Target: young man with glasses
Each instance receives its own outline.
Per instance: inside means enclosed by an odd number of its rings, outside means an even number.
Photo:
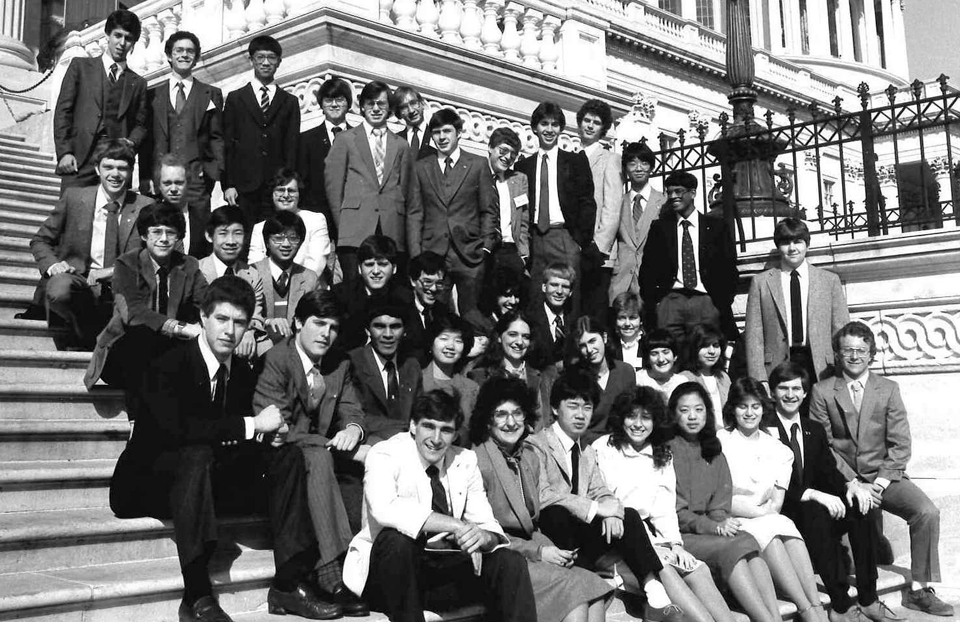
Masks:
[[[248,47],[248,53],[253,72],[250,82],[227,95],[224,111],[225,167],[221,182],[226,202],[241,207],[248,223],[256,223],[270,216],[274,211],[272,204],[264,201],[265,186],[279,167],[296,167],[300,126],[300,110],[298,98],[279,87],[275,81],[275,74],[282,61],[282,48],[276,40],[269,36],[262,35],[253,38]]]
[[[331,228],[331,239],[336,239],[336,234],[332,227],[331,214],[325,191],[325,160],[340,133],[353,127],[346,122],[347,113],[353,108],[353,89],[350,83],[340,77],[332,77],[319,86],[316,97],[324,118],[319,125],[301,134],[299,155],[297,165],[304,182],[302,208],[322,213]]]
[[[410,285],[414,295],[405,324],[404,345],[410,355],[414,356],[424,367],[430,360],[430,345],[426,341],[430,326],[435,319],[442,315],[447,315],[451,312],[449,306],[443,301],[445,289],[445,270],[443,257],[431,251],[425,251],[411,260],[408,267]]]
[[[621,157],[621,169],[627,184],[627,191],[623,194],[620,206],[620,219],[617,237],[617,259],[612,276],[610,291],[615,296],[627,291],[639,293],[638,277],[644,250],[651,224],[658,219],[666,199],[663,193],[653,188],[649,181],[655,162],[654,153],[643,143],[630,143],[624,147]]]
[[[527,268],[530,255],[530,206],[528,194],[528,180],[526,175],[517,171],[512,168],[521,150],[521,141],[516,132],[509,128],[497,128],[492,132],[488,145],[488,160],[499,212],[500,241],[493,250],[492,262],[487,272],[488,277],[500,268],[505,267],[513,271],[521,279]]]
[[[911,454],[911,438],[907,412],[897,383],[868,370],[877,352],[875,337],[869,326],[852,320],[833,335],[832,346],[839,371],[838,376],[820,381],[813,387],[809,416],[824,427],[839,470],[847,480],[857,480],[870,491],[872,504],[906,520],[910,528],[911,586],[904,593],[902,603],[904,607],[939,616],[952,616],[955,609],[937,596],[928,583],[940,581],[939,546],[940,512],[925,493],[904,473]],[[882,532],[882,520],[878,527]]]
[[[408,143],[410,156],[415,161],[431,156],[435,156],[437,152],[431,141],[431,132],[423,127],[425,103],[420,93],[410,86],[403,85],[397,88],[391,98],[392,113],[405,124],[405,128],[399,132],[398,136]]]

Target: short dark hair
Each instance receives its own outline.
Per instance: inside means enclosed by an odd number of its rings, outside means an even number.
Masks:
[[[771,372],[769,376],[769,386],[772,394],[778,385],[784,382],[800,379],[805,392],[810,392],[810,387],[811,379],[809,374],[803,366],[791,361],[787,360],[776,366]]]
[[[607,425],[610,435],[608,442],[611,447],[623,448],[630,442],[624,428],[624,421],[640,408],[648,414],[653,421],[653,429],[649,437],[649,442],[653,449],[654,467],[659,468],[666,466],[672,457],[666,443],[674,437],[672,419],[668,413],[663,395],[659,390],[646,386],[637,386],[626,389],[616,397],[610,410]]]
[[[686,359],[682,364],[684,369],[695,373],[699,373],[699,350],[715,342],[719,345],[720,352],[718,360],[710,371],[710,375],[719,376],[726,366],[727,360],[726,349],[727,341],[723,333],[715,324],[696,324],[687,335],[687,348]]]
[[[410,279],[415,281],[422,275],[446,274],[445,263],[445,259],[438,254],[432,251],[425,251],[410,260],[407,271]]]
[[[253,38],[248,45],[248,55],[252,58],[257,52],[264,51],[273,53],[279,57],[282,57],[282,48],[279,42],[271,36],[265,35],[261,35]]]
[[[872,330],[863,322],[854,320],[849,322],[836,332],[832,338],[832,348],[835,355],[839,356],[840,352],[840,342],[843,337],[859,337],[869,344],[871,360],[876,355],[877,349],[875,336]]]
[[[563,369],[552,388],[550,395],[550,404],[552,408],[558,408],[561,402],[570,399],[581,398],[595,406],[599,403],[601,391],[599,386],[592,374],[579,367],[572,367]]]
[[[681,435],[680,425],[677,420],[676,411],[680,400],[688,395],[695,394],[699,396],[704,403],[706,414],[706,419],[703,429],[696,435],[701,447],[701,457],[710,464],[718,456],[722,454],[722,444],[716,436],[716,425],[715,414],[711,398],[706,390],[701,384],[692,381],[683,383],[673,390],[666,408],[673,423],[675,435]]]
[[[136,223],[137,231],[140,236],[144,237],[148,235],[148,231],[150,227],[164,226],[173,228],[177,230],[180,238],[183,238],[186,225],[184,216],[178,207],[169,204],[161,201],[146,206],[140,210]]]
[[[278,169],[270,180],[266,187],[271,192],[278,187],[287,185],[292,181],[297,181],[298,189],[303,190],[304,186],[303,180],[299,173],[292,168],[284,166]]]
[[[642,329],[643,304],[638,294],[628,291],[624,291],[617,295],[611,303],[609,317],[609,322],[611,326],[616,327],[616,319],[619,314],[634,312],[641,318],[641,327]]]
[[[696,176],[689,172],[685,171],[676,171],[669,174],[663,182],[664,188],[672,186],[680,186],[688,190],[696,190],[698,186],[698,181]]]
[[[109,36],[111,32],[118,27],[127,31],[133,36],[135,41],[139,40],[141,33],[141,25],[139,17],[131,11],[124,9],[117,9],[108,15],[105,23],[104,32]]]
[[[182,168],[186,176],[187,171],[187,164],[183,158],[173,153],[165,153],[157,161],[152,172],[153,176],[153,180],[157,187],[157,191],[159,192],[160,180],[160,174],[163,167],[178,168]]]
[[[667,348],[671,350],[675,357],[679,358],[680,353],[678,349],[678,344],[676,339],[671,332],[665,329],[659,328],[651,331],[644,336],[640,344],[640,351],[643,361],[643,367],[648,368],[649,364],[647,360],[652,351],[659,348]]]
[[[655,167],[656,162],[656,158],[653,152],[645,143],[637,142],[633,142],[624,146],[621,157],[621,164],[624,169],[630,161],[637,159],[641,162],[649,164],[651,168]]]
[[[464,123],[459,114],[451,108],[446,107],[439,110],[431,116],[430,120],[427,127],[428,131],[433,132],[446,125],[452,125],[458,133],[462,132]]]
[[[247,315],[248,320],[252,317],[256,302],[255,294],[251,285],[242,278],[234,275],[225,275],[216,279],[208,285],[202,299],[201,309],[204,315],[209,316],[218,304],[227,303],[243,310]]]
[[[313,290],[303,295],[297,305],[295,311],[294,317],[304,323],[308,318],[313,317],[341,319],[343,312],[336,298],[330,290]]]
[[[328,98],[344,97],[347,101],[347,109],[352,108],[353,102],[353,89],[351,84],[345,80],[337,76],[333,76],[321,84],[317,91],[317,102],[322,104],[322,100]]]
[[[265,246],[268,245],[269,237],[275,234],[279,234],[288,229],[293,229],[300,238],[302,243],[306,236],[306,229],[303,221],[298,214],[288,211],[278,211],[272,216],[264,221],[262,234]]]
[[[164,52],[167,57],[172,56],[173,47],[178,40],[188,39],[194,44],[196,54],[195,58],[199,59],[201,52],[201,45],[198,37],[194,33],[187,31],[177,31],[170,36],[165,43],[164,48]]]
[[[211,211],[210,217],[208,221],[205,229],[208,234],[212,235],[218,227],[233,224],[241,224],[246,234],[248,228],[243,211],[239,206],[227,204]]]
[[[748,377],[740,377],[731,384],[727,400],[723,407],[723,418],[724,426],[729,430],[736,429],[736,422],[735,407],[751,396],[761,403],[762,409],[761,425],[766,426],[774,423],[775,413],[774,403],[761,381]]]
[[[565,117],[562,108],[556,103],[546,101],[540,103],[534,110],[531,115],[530,126],[535,129],[540,122],[547,118],[552,118],[558,122],[562,131],[565,126]]]
[[[591,113],[597,115],[601,121],[602,127],[601,137],[607,133],[612,126],[613,122],[613,115],[610,105],[603,101],[598,99],[588,99],[581,107],[577,113],[576,118],[578,126],[581,124],[586,114]]]
[[[777,246],[800,240],[805,242],[809,246],[811,239],[809,229],[806,223],[798,218],[792,217],[788,217],[779,221],[775,226],[773,235],[774,243]]]
[[[378,98],[383,93],[387,93],[389,101],[391,95],[391,91],[389,86],[381,81],[375,80],[366,84],[361,91],[359,95],[359,104],[362,108],[367,101],[372,101]]]
[[[406,324],[406,311],[402,302],[387,295],[376,296],[373,303],[367,308],[364,327],[368,328],[373,320],[378,317],[385,316],[399,319],[404,324]]]
[[[437,337],[446,331],[455,332],[460,334],[464,345],[463,353],[456,366],[459,370],[466,362],[466,356],[473,347],[474,337],[473,327],[466,321],[453,313],[438,313],[433,319],[426,329],[426,338],[425,347],[431,350]]]
[[[523,288],[519,274],[509,266],[499,266],[494,270],[484,288],[478,304],[478,310],[488,315],[497,309],[497,299],[502,296],[514,295],[521,301],[517,308],[523,308]]]
[[[489,147],[495,147],[501,144],[507,144],[519,154],[522,148],[522,143],[520,137],[513,129],[506,127],[497,127],[491,134],[488,144]]]
[[[415,89],[407,85],[401,85],[391,94],[390,99],[391,112],[398,118],[400,117],[399,110],[402,100],[406,98],[406,96],[411,95],[415,96],[416,99],[422,102],[424,97]],[[378,92],[375,97],[379,95]]]
[[[361,243],[357,250],[357,260],[359,265],[370,259],[385,259],[393,264],[397,264],[398,250],[396,244],[393,239],[386,236],[373,234],[364,239]]]
[[[481,385],[473,412],[469,422],[469,439],[474,446],[479,445],[486,441],[490,435],[490,426],[494,418],[494,413],[497,407],[509,401],[516,402],[524,415],[524,424],[528,431],[535,429],[539,414],[536,404],[537,399],[536,395],[523,380],[513,377],[499,376],[495,375]]]
[[[97,148],[93,156],[94,163],[98,166],[103,159],[124,160],[133,168],[136,158],[136,152],[131,141],[121,138],[119,139],[111,139],[101,146]]]
[[[411,421],[417,423],[424,419],[445,422],[454,422],[454,427],[458,430],[463,426],[464,414],[461,410],[459,396],[448,393],[442,389],[435,389],[424,393],[416,398],[411,414]]]

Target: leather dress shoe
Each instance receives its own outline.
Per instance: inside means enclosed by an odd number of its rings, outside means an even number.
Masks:
[[[344,616],[353,617],[361,617],[368,616],[370,612],[369,606],[351,591],[340,581],[331,593],[320,589],[319,594],[322,599],[329,601],[340,606]]]
[[[181,602],[178,612],[179,622],[233,622],[232,618],[221,608],[217,600],[212,596],[204,596],[197,600],[192,605],[188,605],[185,600]]]
[[[866,606],[860,605],[859,609],[862,616],[874,622],[902,622],[905,618],[897,615],[886,605],[882,602],[878,600],[871,604]]]
[[[280,591],[275,587],[271,587],[268,593],[268,610],[270,614],[284,615],[288,613],[309,619],[322,620],[339,618],[344,614],[339,604],[325,602],[318,597],[312,588],[307,584],[301,581],[293,591],[288,592]]]

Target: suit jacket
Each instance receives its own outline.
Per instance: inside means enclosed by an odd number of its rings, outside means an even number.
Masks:
[[[776,267],[754,276],[751,282],[747,303],[745,330],[745,337],[748,372],[751,377],[766,381],[772,369],[789,358],[789,334],[791,329],[787,324],[788,295],[782,291],[780,267]],[[833,273],[809,264],[806,335],[813,359],[814,368],[818,378],[822,378],[825,372],[833,366],[832,336],[850,320],[845,297],[839,277]]]
[[[239,259],[234,267],[235,275],[241,278],[252,286],[255,296],[255,306],[254,313],[250,320],[250,329],[263,331],[263,323],[266,316],[266,300],[263,280],[258,269]],[[199,268],[208,284],[213,282],[217,277],[213,254],[199,260]]]
[[[61,261],[67,261],[81,276],[88,273],[91,261],[90,253],[96,197],[99,185],[82,188],[68,188],[56,203],[53,210],[31,239],[30,248],[41,274],[45,276],[50,266]],[[138,250],[143,246],[135,225],[140,211],[144,206],[153,203],[152,199],[127,191],[120,209],[118,234],[119,246],[118,256],[133,250]]]
[[[594,197],[597,208],[594,235],[594,239],[600,251],[616,258],[616,240],[620,222],[621,203],[623,195],[623,182],[620,158],[617,154],[600,147],[588,156],[594,187]]]
[[[511,212],[510,229],[513,240],[517,247],[518,254],[522,257],[530,257],[530,213],[528,183],[526,175],[513,169],[507,169],[505,177],[511,201]],[[497,210],[499,215],[499,195],[496,189],[496,176],[492,177],[494,196],[497,203]],[[502,230],[506,223],[500,222],[499,226]]]
[[[350,543],[344,563],[343,581],[353,593],[362,593],[369,573],[369,558],[373,543],[382,529],[392,528],[412,539],[418,538],[425,522],[432,512],[432,490],[414,440],[408,433],[401,433],[371,448],[365,462],[363,527]],[[472,451],[452,446],[447,452],[445,462],[451,513],[453,517],[473,523],[483,529],[496,535],[503,545],[509,543],[495,517],[485,494],[476,454]]]
[[[265,355],[263,369],[258,378],[253,399],[254,412],[259,412],[270,405],[277,405],[290,429],[287,438],[291,443],[300,441],[324,444],[338,432],[353,424],[363,428],[364,414],[353,381],[349,361],[328,356],[321,362],[321,372],[325,386],[325,392],[317,409],[309,409],[310,389],[295,342],[297,337],[293,336],[271,348]]]
[[[572,482],[566,454],[560,441],[550,425],[532,436],[531,440],[538,449],[541,470],[546,476],[547,486],[540,489],[540,507],[544,508],[556,505],[564,508],[582,521],[586,523],[593,500],[598,502],[608,499],[617,500],[616,496],[607,488],[597,461],[596,451],[589,445],[581,444],[581,452],[578,481],[581,492],[576,495],[572,493]],[[621,503],[619,517],[623,518],[623,508]]]
[[[372,346],[368,344],[353,350],[349,353],[355,380],[355,384],[365,416],[364,427],[368,434],[368,444],[374,444],[408,429],[415,399],[422,391],[422,371],[415,358],[400,359],[397,368],[399,387],[399,419],[392,417],[387,408],[387,398],[386,391]]]
[[[731,309],[738,281],[736,250],[726,224],[723,220],[697,213],[699,221],[699,238],[698,277],[720,314],[721,329],[729,341],[737,341],[738,333]],[[639,275],[640,295],[650,312],[654,314],[658,302],[672,290],[678,268],[679,258],[676,230],[678,226],[676,215],[670,212],[651,224]]]
[[[293,321],[296,308],[302,296],[307,293],[317,288],[318,274],[294,262],[290,273],[287,314],[287,320]],[[270,266],[270,258],[266,257],[252,265],[259,273],[263,286],[265,311],[266,318],[274,304],[275,294]]]
[[[537,405],[540,416],[536,423],[534,431],[539,431],[551,417],[551,408],[549,402],[549,396],[557,375],[556,369],[552,366],[542,371],[535,368],[529,362],[525,367],[525,381],[528,388],[537,395]],[[489,379],[496,375],[500,376],[504,375],[503,369],[499,361],[493,365],[480,364],[467,372],[467,377],[481,386]]]
[[[556,346],[553,338],[555,327],[549,321],[542,302],[528,309],[526,315],[530,322],[531,339],[532,349],[528,356],[528,363],[542,369],[554,364],[563,360],[566,353],[566,344],[573,337],[570,337],[576,319],[569,309],[564,309],[563,316],[564,329],[567,336],[562,347]]]
[[[421,366],[425,366],[432,360],[431,349],[432,344],[427,343],[427,328],[423,323],[423,319],[418,310],[415,303],[411,301],[406,307],[408,312],[404,324],[404,330],[402,347],[405,353],[416,358]],[[437,301],[432,308],[433,317],[436,318],[442,315],[448,315],[452,313],[447,304]]]
[[[242,192],[249,192],[259,188],[273,177],[277,170],[284,166],[296,168],[300,127],[300,114],[299,99],[278,86],[273,99],[265,115],[261,110],[259,103],[259,95],[254,93],[253,86],[249,83],[229,93],[224,106],[224,131],[225,159],[221,185],[223,189],[234,188]]]
[[[629,192],[623,193],[620,209],[620,217],[617,235],[617,261],[612,282],[611,290],[618,293],[625,291],[639,292],[639,273],[645,247],[651,224],[660,217],[662,207],[666,200],[665,195],[652,188],[650,196],[638,222],[633,221],[633,207]]]
[[[103,109],[105,94],[109,81],[101,57],[91,58],[73,58],[65,73],[55,108],[53,127],[56,156],[58,160],[68,154],[73,154],[79,167],[88,161],[96,144],[96,138],[103,128]],[[121,92],[118,111],[118,120],[124,137],[130,140],[137,149],[147,134],[147,102],[146,98],[147,82],[128,67],[120,74]]]
[[[384,170],[382,184],[377,177],[373,159],[364,124],[340,133],[327,157],[324,178],[327,199],[335,227],[338,233],[337,246],[358,247],[365,238],[375,233],[379,222],[383,235],[393,238],[401,252],[406,251],[406,205],[412,168],[409,163],[409,148],[400,137],[387,130],[385,138]]]
[[[870,372],[864,388],[860,414],[856,411],[843,377],[827,378],[813,386],[810,404],[810,418],[820,423],[824,428],[839,470],[848,481],[855,478],[870,482],[879,477],[898,482],[903,476],[911,455],[911,437],[907,414],[897,383]]]
[[[117,259],[113,280],[114,305],[112,317],[99,336],[83,382],[89,390],[99,379],[112,346],[125,334],[127,327],[144,326],[158,333],[169,318],[186,323],[196,323],[199,319],[201,302],[208,283],[201,273],[196,259],[174,251],[170,258],[168,282],[168,305],[166,314],[154,310],[157,286],[153,263],[147,249],[130,251]]]
[[[464,261],[475,265],[482,262],[485,254],[482,249],[493,250],[499,241],[500,229],[497,201],[492,186],[488,181],[489,167],[487,159],[461,150],[459,159],[445,178],[436,158],[424,158],[414,164],[407,209],[406,230],[409,253],[415,257],[423,251],[432,251],[444,257],[452,247]]]
[[[407,148],[411,157],[411,161],[415,162],[430,156],[436,157],[437,152],[436,148],[432,145],[432,140],[424,124],[420,128],[420,143],[419,148],[415,154],[409,144],[408,136],[409,130],[409,126],[397,133],[398,136],[408,143]]]
[[[792,472],[790,484],[785,495],[782,513],[793,518],[801,513],[801,497],[806,490],[811,488],[843,498],[846,492],[846,480],[837,468],[836,461],[831,451],[825,430],[821,424],[808,418],[803,418],[800,424],[803,437],[802,446],[802,466],[800,479]],[[780,441],[790,449],[790,432],[784,429],[779,417],[775,417]]]
[[[301,207],[305,209],[311,209],[324,214],[328,222],[332,219],[326,195],[325,184],[325,161],[332,145],[325,123],[319,125],[301,134],[299,144],[299,153],[297,161],[298,170],[304,182],[305,192],[301,198]],[[352,129],[346,123],[346,129]]]
[[[589,161],[583,152],[575,153],[558,150],[557,175],[558,197],[566,228],[576,243],[583,249],[587,249],[594,240],[597,206],[594,196],[594,184]],[[528,188],[530,227],[536,227],[536,207],[538,203],[537,172],[540,165],[539,151],[518,161],[515,166],[516,170],[525,174],[528,179]]]

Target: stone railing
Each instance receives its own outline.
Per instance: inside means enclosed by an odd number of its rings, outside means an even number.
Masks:
[[[918,304],[916,300],[905,306],[895,305],[871,305],[864,309],[852,309],[852,317],[867,324],[878,338],[878,354],[872,367],[885,373],[943,373],[960,371],[960,299],[941,300],[931,299]]]

